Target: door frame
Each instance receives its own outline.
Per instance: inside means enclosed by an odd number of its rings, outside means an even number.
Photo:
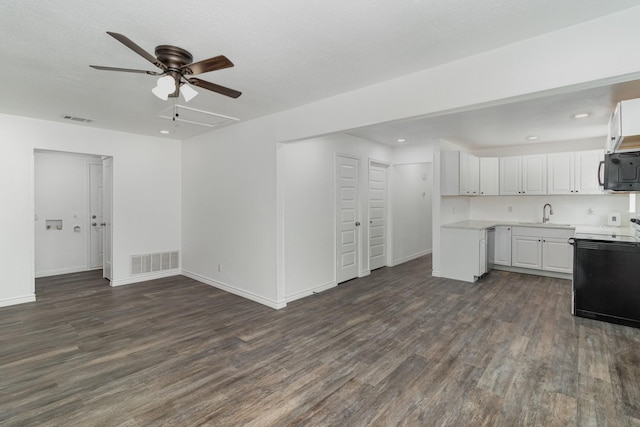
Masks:
[[[57,153],[63,155],[81,155],[99,157],[104,162],[105,159],[110,159],[114,160],[114,156],[107,155],[59,150],[45,149],[34,147],[32,153],[33,153],[31,163],[31,197],[32,201],[31,208],[32,211],[31,218],[35,218],[36,213],[35,208],[35,153],[39,152],[50,153]],[[33,291],[35,296],[35,300],[37,300],[37,295],[35,295],[35,235],[32,233],[32,267]],[[89,255],[90,248],[87,246],[86,259],[86,271],[91,271]],[[113,184],[115,172],[112,169],[111,189],[111,198],[112,196],[111,205],[113,211]],[[113,228],[112,226],[110,237],[109,235],[111,248],[113,249]],[[87,164],[87,180],[86,185],[89,186],[89,167]],[[89,216],[89,201],[87,200],[87,212]],[[102,241],[106,243],[107,237],[107,233]],[[89,244],[89,236],[87,235],[86,240],[88,246]],[[112,272],[115,265],[112,263]]]
[[[334,241],[333,248],[334,252],[333,256],[334,264],[334,283],[339,284],[338,279],[338,251],[337,247],[338,241],[338,223],[337,219],[338,215],[338,195],[337,186],[338,158],[341,157],[353,159],[358,162],[358,174],[357,178],[358,184],[358,190],[357,195],[358,199],[356,205],[358,209],[356,215],[355,221],[362,223],[362,171],[361,169],[362,157],[349,153],[335,152],[334,157],[333,186],[334,193],[333,218],[334,224],[333,231]],[[362,259],[363,255],[362,232],[363,226],[356,227],[356,245],[358,253],[356,257],[356,263],[357,277],[362,277],[369,274],[369,272],[362,272]]]
[[[384,228],[385,238],[384,246],[385,254],[385,266],[392,266],[392,255],[391,250],[393,246],[389,244],[392,240],[392,227],[390,227],[391,216],[392,214],[390,199],[390,194],[392,163],[387,161],[384,161],[373,158],[368,158],[367,181],[367,215],[368,245],[366,246],[367,250],[367,266],[369,273],[371,270],[370,262],[371,258],[370,250],[371,230],[371,221],[370,212],[371,208],[370,201],[370,167],[376,165],[386,168],[385,204],[385,224]]]

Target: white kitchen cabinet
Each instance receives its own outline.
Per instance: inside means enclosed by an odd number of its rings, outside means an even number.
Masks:
[[[543,237],[542,244],[542,269],[544,270],[565,273],[572,273],[573,267],[573,253],[572,248],[567,241],[570,236],[566,238]]]
[[[609,139],[607,142],[607,152],[622,151],[635,151],[640,150],[640,98],[620,101],[617,105],[609,121]]]
[[[460,152],[460,188],[459,195],[478,195],[480,190],[479,189],[479,158],[466,152]]]
[[[440,170],[441,192],[441,196],[455,196],[459,195],[460,181],[460,152],[456,151],[442,151],[440,154]]]
[[[500,185],[500,159],[497,157],[483,157],[479,159],[479,177],[480,188],[479,195],[499,195]]]
[[[548,194],[573,194],[575,189],[574,153],[570,152],[571,153],[556,153],[548,154],[548,163],[547,167],[548,179]]]
[[[500,158],[500,195],[541,195],[546,194],[547,190],[546,161],[546,154],[535,155]]]
[[[493,264],[499,265],[510,266],[512,265],[512,234],[510,226],[495,226],[494,245]]]
[[[598,182],[598,170],[600,161],[604,159],[604,150],[590,150],[581,152],[553,153],[548,155],[547,172],[548,194],[601,194],[602,192]]]
[[[513,235],[512,240],[512,266],[517,267],[536,269],[542,269],[542,238],[537,236],[533,236]]]
[[[536,227],[513,227],[512,232],[512,266],[529,269],[542,270],[553,272],[571,274],[573,270],[573,251],[571,246],[568,241],[574,234],[574,230]]]
[[[487,266],[487,255],[486,251],[487,245],[487,229],[455,228],[441,227],[442,277],[470,282],[475,281],[486,272]]]
[[[522,186],[523,194],[532,195],[543,195],[547,193],[546,178],[546,154],[540,155],[531,155],[522,157]]]
[[[598,176],[600,162],[604,160],[604,150],[591,150],[587,151],[576,152],[574,161],[575,169],[575,194],[604,194],[602,187],[599,183]]]
[[[478,195],[480,191],[479,186],[479,158],[466,152],[456,151],[442,151],[440,155],[441,183],[441,195],[445,196],[466,195]]]

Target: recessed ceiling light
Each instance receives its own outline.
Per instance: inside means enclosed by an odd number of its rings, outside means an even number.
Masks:
[[[403,143],[406,142],[406,139],[402,138],[401,138],[397,139],[398,144],[399,143]]]
[[[574,114],[573,117],[577,119],[585,118],[590,116],[590,114],[588,113],[577,113],[579,114]]]
[[[532,136],[528,136],[527,139],[528,140],[532,141],[540,139],[538,138],[540,137],[533,135]]]
[[[171,132],[167,130],[161,130],[160,133],[163,134],[168,134]]]

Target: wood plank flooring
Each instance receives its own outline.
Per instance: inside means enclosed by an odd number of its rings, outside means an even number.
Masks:
[[[431,257],[426,257],[392,268],[384,268],[323,293],[290,303],[285,309],[276,311],[181,276],[111,289],[95,271],[37,280],[37,302],[0,309],[0,426],[147,426],[151,425],[274,426],[520,426],[640,426],[640,330],[570,316],[570,281],[495,271],[476,284],[430,277]]]

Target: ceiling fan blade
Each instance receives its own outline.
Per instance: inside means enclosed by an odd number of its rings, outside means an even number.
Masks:
[[[237,98],[243,93],[238,91],[228,88],[212,83],[196,78],[190,78],[186,80],[191,84],[205,89],[210,90],[223,95],[234,98]]]
[[[102,66],[90,65],[92,68],[100,70],[115,71],[124,72],[139,73],[153,75],[160,75],[164,73],[159,72],[142,70],[130,69],[111,67]]]
[[[145,59],[161,69],[165,70],[168,68],[154,56],[149,53],[135,43],[125,36],[121,34],[107,31],[107,33],[113,37]]]
[[[227,68],[235,66],[230,60],[223,55],[215,57],[182,66],[180,70],[183,75],[194,75],[222,69]]]

